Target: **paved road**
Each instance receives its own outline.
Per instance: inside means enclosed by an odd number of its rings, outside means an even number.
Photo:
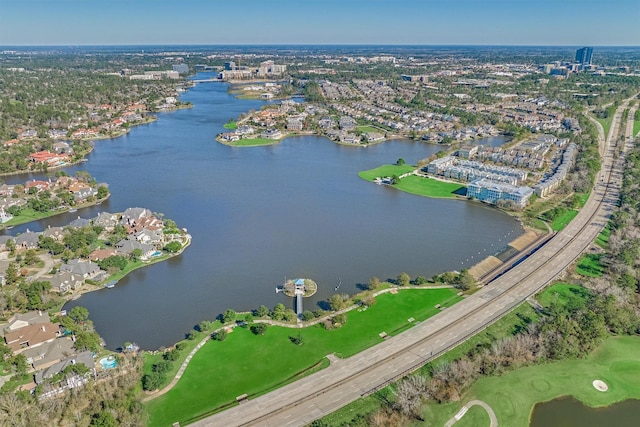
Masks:
[[[471,296],[424,322],[418,324],[409,330],[347,359],[338,360],[325,369],[277,390],[197,422],[194,426],[301,426],[330,413],[396,379],[463,341],[495,321],[541,289],[565,270],[592,242],[607,222],[618,198],[618,186],[621,181],[620,163],[615,161],[614,137],[619,132],[622,110],[629,104],[627,99],[615,113],[608,139],[600,138],[604,156],[601,175],[604,183],[598,174],[596,187],[586,204],[574,220],[543,247],[520,264]]]

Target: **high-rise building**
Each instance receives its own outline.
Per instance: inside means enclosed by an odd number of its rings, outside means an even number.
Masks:
[[[590,65],[591,65],[592,60],[593,48],[591,47],[584,47],[576,51],[575,62],[580,64],[581,66]]]

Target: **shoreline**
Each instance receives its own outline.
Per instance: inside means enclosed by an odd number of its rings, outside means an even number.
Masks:
[[[95,206],[110,198],[111,194],[112,193],[108,193],[107,196],[101,199],[98,199],[94,202],[89,202],[78,205],[71,208],[68,207],[62,210],[51,212],[41,217],[34,218],[24,221],[22,221],[7,225],[7,223],[11,222],[14,218],[6,223],[0,224],[0,230],[8,229],[8,227],[13,227],[26,224],[44,219],[53,217],[61,214],[68,213],[72,208],[77,210],[82,209],[89,207]]]
[[[182,248],[177,252],[169,255],[165,255],[142,262],[141,264],[130,270],[120,277],[116,279],[113,278],[116,277],[120,274],[116,273],[103,280],[98,284],[83,283],[81,287],[75,291],[69,294],[60,296],[67,296],[62,306],[66,305],[68,302],[78,300],[82,295],[102,289],[107,289],[104,284],[114,280],[119,281],[121,280],[134,271],[157,263],[162,262],[180,255],[191,245],[192,237],[189,233],[184,236],[186,240]]]

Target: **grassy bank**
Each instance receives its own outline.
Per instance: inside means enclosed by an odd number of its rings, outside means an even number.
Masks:
[[[551,222],[550,226],[554,231],[558,232],[565,228],[577,215],[578,211],[574,209],[570,209],[555,217]]]
[[[332,353],[342,357],[348,357],[382,341],[381,331],[393,336],[415,324],[407,320],[412,317],[419,321],[431,317],[439,311],[434,305],[450,306],[461,299],[453,289],[434,289],[430,290],[402,290],[395,295],[389,293],[379,296],[375,304],[366,310],[355,310],[348,313],[346,325],[336,330],[326,330],[320,325],[299,329],[270,326],[264,336],[255,336],[245,328],[236,328],[224,342],[210,341],[196,353],[181,379],[171,391],[147,403],[146,407],[150,416],[150,426],[168,425],[176,421],[185,422],[235,403],[235,397],[245,393],[252,397],[258,396],[316,370],[326,365],[325,356]],[[294,345],[289,338],[300,333],[304,341],[303,345]]]
[[[400,179],[399,183],[393,185],[393,187],[409,193],[426,197],[441,198],[453,198],[466,195],[466,187],[460,184],[441,181],[439,180],[414,175],[410,175]],[[360,172],[359,176],[364,179],[372,182],[376,177],[385,177],[400,176],[413,171],[415,167],[408,165],[385,165],[374,169]]]
[[[596,118],[596,119],[602,126],[604,130],[604,134],[605,138],[608,136],[609,130],[610,129],[613,118],[613,114],[611,114],[608,118],[604,119]]]
[[[237,129],[237,123],[234,121],[229,121],[223,125],[224,128],[229,130],[233,130]]]
[[[536,403],[548,401],[558,397],[570,395],[592,407],[605,406],[630,398],[640,398],[640,337],[634,336],[610,337],[596,350],[583,359],[574,359],[517,369],[504,375],[482,378],[476,382],[460,401],[443,405],[427,405],[423,415],[429,421],[429,425],[442,425],[458,411],[464,402],[474,399],[484,400],[494,409],[500,425],[521,426],[528,426],[531,412]],[[596,379],[602,380],[609,385],[609,391],[603,393],[596,390],[591,383]]]
[[[605,269],[600,262],[601,254],[584,254],[579,260],[576,266],[576,273],[588,277],[601,277],[604,273]]]
[[[231,146],[243,146],[248,147],[268,145],[272,145],[280,142],[282,139],[274,140],[276,139],[260,138],[252,138],[248,139],[241,139],[237,141],[229,142],[222,142],[223,144]]]

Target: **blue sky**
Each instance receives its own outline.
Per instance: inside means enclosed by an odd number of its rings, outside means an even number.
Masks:
[[[0,45],[98,45],[121,44],[407,44],[430,45],[434,44],[603,46],[640,46],[640,0],[171,0],[0,0]]]

